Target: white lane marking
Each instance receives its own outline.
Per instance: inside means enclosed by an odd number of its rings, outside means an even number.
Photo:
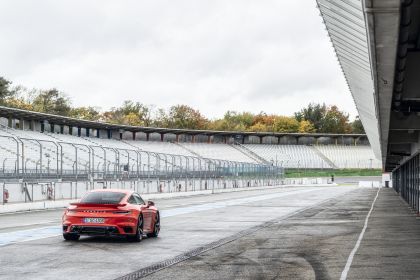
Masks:
[[[349,256],[346,264],[344,270],[343,270],[341,275],[340,280],[346,280],[350,268],[353,261],[353,259],[357,251],[360,246],[362,240],[368,225],[368,222],[374,207],[374,205],[379,195],[380,189],[379,187],[376,195],[372,203],[370,210],[366,216],[364,226],[362,230],[354,247]]]
[[[23,242],[26,241],[31,241],[50,237],[59,236],[62,232],[61,226],[49,226],[51,227],[46,227],[33,229],[23,230],[13,232],[1,233],[0,236],[0,247],[13,243]]]
[[[20,227],[20,228],[24,227],[40,225],[45,225],[59,222],[62,219],[56,219],[54,220],[41,221],[34,223],[18,224],[14,225],[10,225],[3,227],[0,226],[0,231],[2,231],[6,230],[10,228]]]
[[[296,194],[300,194],[308,192],[318,191],[324,188],[312,188],[310,189],[305,189],[269,194],[242,198],[219,202],[209,203],[166,210],[161,210],[161,217],[171,217],[179,215],[192,213],[196,212],[216,209],[253,202],[277,198]],[[0,247],[14,243],[17,243],[42,239],[61,235],[61,225],[46,227],[2,233],[0,233]]]

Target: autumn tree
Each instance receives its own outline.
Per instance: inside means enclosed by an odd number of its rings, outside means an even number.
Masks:
[[[314,133],[316,131],[314,126],[311,122],[306,120],[301,120],[303,121],[299,122],[299,127],[298,132],[301,133]]]
[[[237,131],[244,131],[248,128],[253,125],[254,121],[254,116],[252,113],[248,112],[244,112],[240,113],[235,111],[227,111],[224,115],[222,121],[218,122],[219,126],[216,130]]]
[[[34,98],[33,103],[33,107],[35,111],[65,116],[68,116],[71,110],[71,105],[70,101],[64,94],[55,89],[48,90],[42,91]]]
[[[269,131],[273,132],[274,130],[274,124],[277,117],[276,115],[269,115],[263,112],[260,112],[260,113],[254,116],[253,125],[254,127],[256,124],[260,124],[260,126],[264,126],[265,127],[265,131]],[[252,131],[252,128],[249,128],[250,131]]]
[[[299,128],[299,122],[293,117],[279,116],[275,118],[274,125],[275,132],[284,132],[288,133],[297,132]]]
[[[262,112],[256,114],[249,112],[227,111],[222,118],[216,119],[210,121],[198,110],[186,105],[180,105],[172,106],[167,110],[128,100],[118,107],[114,107],[102,113],[99,108],[91,107],[72,107],[69,98],[64,94],[56,89],[46,90],[29,90],[20,86],[12,87],[12,83],[0,76],[0,105],[66,116],[88,120],[130,125],[137,126],[151,126],[167,128],[204,129],[234,131],[279,132],[291,132],[310,133],[314,132],[327,133],[364,133],[363,125],[357,116],[353,122],[349,122],[349,115],[341,110],[336,106],[328,106],[324,104],[311,103],[297,112],[292,117]]]
[[[329,107],[326,114],[323,119],[322,126],[319,132],[326,133],[350,133],[351,131],[351,126],[349,122],[349,115],[339,110],[337,106],[333,106]]]
[[[355,120],[351,123],[352,131],[352,133],[360,134],[364,134],[365,132],[363,125],[359,117],[360,116],[356,116]]]
[[[0,105],[6,105],[6,99],[13,95],[13,92],[10,87],[11,83],[11,82],[2,77],[0,77]]]
[[[100,118],[101,117],[99,112],[96,108],[92,107],[77,107],[71,109],[69,115],[70,117],[93,121],[98,121]]]
[[[207,126],[208,120],[198,111],[189,106],[185,105],[178,105],[170,107],[170,108],[165,120],[167,127],[172,128],[198,129],[205,129]]]
[[[267,132],[268,130],[268,128],[264,123],[258,122],[256,123],[247,129],[248,131],[257,132]]]
[[[137,126],[150,126],[153,120],[152,117],[152,111],[151,107],[143,104],[139,102],[128,101],[124,101],[121,107],[114,107],[109,111],[105,112],[102,116],[102,120],[106,122],[123,124]]]
[[[318,104],[310,103],[307,107],[300,110],[300,111],[295,113],[295,117],[299,122],[304,121],[308,121],[313,124],[315,131],[317,132],[321,131],[324,123],[324,119],[327,112],[327,106],[324,104]]]

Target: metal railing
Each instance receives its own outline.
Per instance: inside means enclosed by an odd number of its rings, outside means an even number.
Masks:
[[[404,200],[419,214],[420,209],[420,205],[419,201],[420,197],[420,156],[418,152],[408,159],[401,165],[392,172],[392,184],[395,191],[399,193]]]
[[[224,178],[228,177],[256,179],[263,178],[284,178],[284,168],[280,166],[204,158],[193,156],[159,153],[137,149],[117,148],[109,146],[91,145],[50,140],[0,135],[0,160],[2,164],[0,172],[0,179],[39,179],[54,178],[67,181],[83,179],[95,180],[99,179],[110,178],[121,180],[128,179],[150,179],[154,178],[165,179],[194,178]]]

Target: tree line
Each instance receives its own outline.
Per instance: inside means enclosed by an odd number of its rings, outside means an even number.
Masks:
[[[0,105],[16,108],[65,116],[87,120],[138,126],[144,126],[168,128],[236,131],[306,133],[365,133],[362,124],[358,117],[353,121],[349,121],[349,114],[340,110],[336,105],[331,105],[311,103],[291,116],[278,115],[261,112],[257,114],[247,112],[227,111],[222,118],[214,119],[207,118],[198,110],[186,105],[174,105],[168,109],[158,108],[154,106],[132,101],[124,101],[121,106],[102,111],[96,107],[73,107],[71,101],[63,92],[56,89],[41,90],[35,89],[29,90],[21,86],[12,86],[12,82],[0,76]]]

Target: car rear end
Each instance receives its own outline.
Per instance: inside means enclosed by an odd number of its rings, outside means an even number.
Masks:
[[[71,204],[65,211],[63,218],[63,235],[65,239],[76,240],[80,235],[99,236],[125,236],[135,234],[138,220],[138,213],[132,209],[124,201],[126,193],[110,192],[101,192],[89,192],[80,202]]]

